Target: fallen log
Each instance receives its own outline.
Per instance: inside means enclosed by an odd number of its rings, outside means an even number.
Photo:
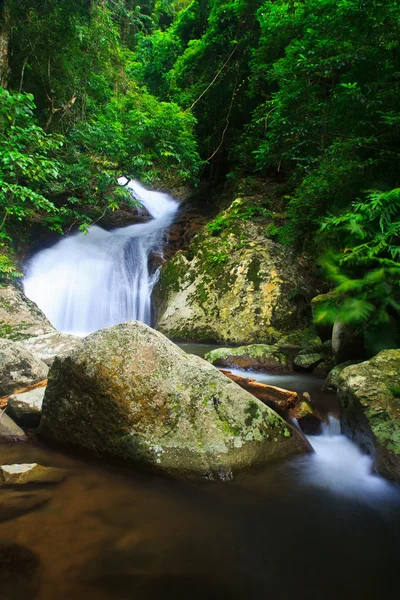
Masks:
[[[297,393],[292,391],[258,382],[256,380],[236,375],[228,370],[221,369],[220,371],[231,380],[266,404],[273,408],[279,407],[282,410],[286,410],[293,409],[299,400],[299,397]]]
[[[48,378],[35,384],[30,385],[22,389],[17,390],[0,398],[0,409],[3,409],[7,407],[8,400],[10,396],[20,394],[31,391],[38,388],[46,387],[48,382]]]

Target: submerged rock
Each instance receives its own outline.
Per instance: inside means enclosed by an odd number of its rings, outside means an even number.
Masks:
[[[56,358],[51,368],[43,406],[43,415],[38,433],[42,436],[73,447],[88,451],[98,456],[115,458],[179,475],[229,478],[239,470],[303,452],[308,449],[306,440],[273,411],[228,379],[211,365],[198,357],[187,354],[162,335],[141,322],[131,321],[99,331],[87,337],[71,353]]]
[[[361,448],[374,456],[377,473],[400,482],[400,350],[384,350],[371,359],[359,364],[348,366],[339,373],[337,382],[342,411],[342,430],[359,444]]]
[[[0,483],[7,484],[23,484],[32,483],[41,484],[60,483],[66,476],[66,471],[63,469],[42,466],[36,463],[28,463],[26,464],[20,464],[4,465],[0,467]]]
[[[24,514],[41,507],[48,503],[51,499],[51,495],[46,491],[41,490],[35,491],[31,491],[8,489],[2,489],[0,496],[0,523],[12,520],[19,517]]]
[[[311,310],[309,302],[313,294],[307,271],[298,258],[291,254],[287,248],[267,236],[265,219],[248,219],[248,213],[265,214],[265,209],[250,198],[234,200],[230,207],[202,229],[195,237],[187,253],[180,251],[163,267],[155,292],[158,309],[157,328],[170,338],[185,341],[206,341],[237,344],[274,343],[285,333],[302,328],[311,321]]]
[[[205,355],[205,360],[216,366],[225,367],[231,367],[243,369],[250,369],[272,371],[286,371],[291,370],[291,362],[286,353],[283,353],[279,347],[273,345],[259,344],[248,345],[235,348],[220,348],[213,350]]]
[[[9,394],[16,390],[41,381],[47,377],[48,367],[43,361],[24,348],[19,342],[14,342],[7,339],[0,339],[0,397]]]
[[[8,414],[20,425],[26,427],[38,427],[40,421],[43,399],[45,391],[45,387],[40,387],[27,392],[11,395],[8,400],[7,409]]]

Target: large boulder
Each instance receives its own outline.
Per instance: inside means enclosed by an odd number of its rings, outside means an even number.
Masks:
[[[152,467],[177,475],[229,478],[237,471],[301,453],[308,449],[307,442],[276,413],[227,378],[211,365],[198,357],[187,354],[158,332],[139,322],[131,321],[99,331],[87,337],[67,355],[56,357],[50,370],[38,434],[46,438],[105,457],[120,459],[146,467]]]
[[[9,339],[13,341],[17,341],[27,349],[47,363],[51,362],[55,355],[68,351],[81,339],[75,336],[61,333],[54,328],[35,303],[28,299],[19,286],[11,284],[0,287],[0,338]]]
[[[187,252],[180,251],[164,265],[155,292],[157,311],[157,328],[170,338],[183,341],[205,341],[237,344],[262,343],[273,344],[285,333],[302,328],[311,321],[310,301],[313,294],[307,270],[300,259],[291,254],[288,248],[269,238],[266,232],[266,220],[248,219],[248,214],[262,214],[262,208],[248,199],[236,199],[230,207],[202,229],[195,237]]]
[[[28,386],[46,379],[48,371],[48,366],[39,358],[27,350],[18,342],[14,342],[7,339],[0,338],[0,397],[10,394],[14,391]]]
[[[385,350],[369,360],[359,364],[348,366],[339,373],[336,381],[342,409],[342,430],[353,439],[367,452],[375,456],[375,465],[377,472],[389,478],[400,481],[400,350]]]

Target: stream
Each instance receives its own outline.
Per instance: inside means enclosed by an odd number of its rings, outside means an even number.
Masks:
[[[322,380],[311,375],[280,375],[232,370],[236,374],[299,392],[308,391],[318,409],[330,415],[319,436],[308,436],[315,452],[276,464],[249,474],[240,474],[230,483],[184,482],[65,453],[40,443],[0,445],[0,464],[37,463],[66,469],[68,475],[60,484],[44,486],[50,500],[41,508],[0,524],[0,559],[3,545],[14,545],[17,567],[0,580],[0,599],[76,600],[245,599],[377,600],[385,595],[383,590],[398,587],[397,565],[400,554],[400,490],[396,486],[372,473],[372,459],[362,454],[356,445],[340,433],[336,395],[322,392]],[[158,273],[149,271],[149,254],[162,252],[162,237],[177,209],[177,202],[164,194],[149,192],[136,182],[128,183],[133,195],[144,203],[154,220],[108,232],[94,225],[87,235],[76,233],[32,257],[24,283],[26,295],[37,303],[58,330],[81,335],[131,318],[151,323],[150,295]],[[216,346],[181,344],[185,351],[202,355]],[[31,491],[43,491],[43,485],[30,487]],[[20,553],[24,559],[18,569]]]

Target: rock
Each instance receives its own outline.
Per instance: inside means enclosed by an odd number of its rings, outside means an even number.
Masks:
[[[338,377],[338,391],[341,403],[342,415],[341,422],[343,432],[356,441],[364,451],[374,455],[376,472],[388,478],[400,481],[400,350],[384,350],[371,359],[359,364],[348,366],[342,370]]]
[[[295,392],[261,383],[253,379],[243,377],[236,375],[229,371],[225,370],[220,370],[224,375],[267,405],[274,409],[287,410],[294,408],[299,399],[298,394]]]
[[[9,521],[29,512],[43,506],[48,503],[52,496],[46,491],[33,491],[35,492],[19,491],[2,489],[0,496],[0,523],[2,522]]]
[[[23,598],[35,598],[39,588],[40,582],[40,560],[38,555],[30,549],[10,541],[4,540],[0,540],[0,568],[1,596],[2,600],[20,600]]]
[[[302,266],[300,259],[291,254],[288,248],[265,236],[265,227],[268,221],[246,218],[246,210],[260,210],[260,206],[250,198],[242,198],[234,201],[229,208],[200,230],[193,240],[187,253],[180,251],[164,265],[154,292],[157,309],[157,328],[170,338],[180,341],[198,341],[237,344],[266,343],[273,344],[286,333],[303,328],[311,322],[310,300],[312,296],[312,288],[306,267]]]
[[[64,334],[54,330],[53,332],[34,337],[28,338],[20,342],[23,346],[49,365],[56,355],[69,351],[80,341],[80,337],[68,334]]]
[[[24,484],[31,483],[42,484],[59,483],[65,479],[66,475],[66,471],[63,469],[42,466],[36,463],[29,464],[22,464],[4,465],[0,467],[0,482],[4,484]]]
[[[220,348],[213,350],[205,355],[205,360],[216,366],[229,367],[244,369],[264,370],[273,372],[278,371],[287,371],[291,370],[290,362],[288,358],[277,346],[261,344],[253,344],[255,345],[244,346],[233,348]]]
[[[324,386],[322,391],[336,391],[338,387],[340,375],[343,370],[347,367],[353,364],[359,364],[352,361],[346,361],[346,362],[339,364],[332,368],[326,378]]]
[[[35,303],[31,301],[24,295],[22,290],[18,285],[12,285],[0,286],[0,337],[10,339],[16,341],[20,341],[31,337],[35,337],[55,331],[51,324]]]
[[[332,340],[332,345],[333,355],[336,365],[350,360],[355,361],[355,360],[365,358],[364,339],[364,333],[350,325],[338,321],[333,325]]]
[[[314,325],[318,333],[322,340],[326,340],[331,339],[332,335],[332,324],[326,323],[323,317],[325,311],[329,309],[336,298],[336,294],[333,292],[329,292],[324,294],[320,294],[312,298],[311,303],[311,307]]]
[[[8,400],[7,412],[15,422],[24,427],[30,427],[34,428],[38,427],[40,421],[43,399],[45,391],[45,387],[40,387],[27,392],[11,395]]]
[[[269,408],[232,382],[211,365],[199,357],[187,354],[159,333],[142,323],[132,321],[101,330],[90,335],[68,354],[57,357],[51,367],[44,401],[42,418],[38,432],[41,436],[75,448],[88,451],[97,456],[118,459],[178,475],[228,478],[240,470],[303,452],[308,449],[307,442],[281,418]]]
[[[44,362],[27,350],[18,342],[14,342],[7,339],[0,339],[0,396],[11,393],[17,389],[25,387],[30,384],[42,381],[47,378],[48,367]]]
[[[331,362],[328,362],[324,361],[320,363],[312,370],[313,374],[320,377],[325,378],[327,377],[330,372],[332,368],[332,366]]]
[[[35,304],[24,295],[22,289],[15,285],[0,286],[0,338],[17,341],[29,351],[46,362],[51,362],[55,355],[69,350],[81,339],[72,335],[63,334],[54,329],[46,317]]]
[[[13,441],[27,441],[27,437],[23,430],[7,415],[3,411],[0,414],[0,443],[8,442]]]
[[[314,370],[325,358],[321,355],[316,353],[312,354],[300,354],[294,359],[294,367],[296,370],[309,372]]]
[[[294,408],[289,414],[297,420],[298,424],[305,435],[316,435],[320,433],[322,418],[319,412],[314,407],[309,392],[304,392]]]

